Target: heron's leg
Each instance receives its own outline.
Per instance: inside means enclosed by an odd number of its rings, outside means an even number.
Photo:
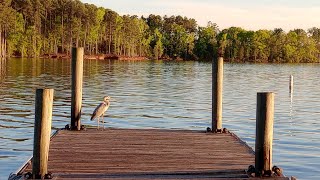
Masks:
[[[102,115],[102,119],[103,129],[105,129],[104,124],[104,112]]]
[[[99,129],[99,125],[100,117],[97,118],[98,128],[96,129]]]

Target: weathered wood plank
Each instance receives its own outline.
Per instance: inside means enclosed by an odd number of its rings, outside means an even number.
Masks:
[[[231,178],[244,178],[248,177],[245,172],[249,165],[254,164],[254,155],[253,150],[232,134],[220,134],[208,133],[197,131],[178,130],[134,129],[110,129],[103,130],[89,129],[85,131],[70,131],[62,130],[52,140],[50,146],[48,169],[58,179],[68,179],[72,178],[79,179],[93,178],[100,179],[135,179],[139,178],[146,179],[182,179]],[[27,167],[26,171],[30,171],[31,167]]]

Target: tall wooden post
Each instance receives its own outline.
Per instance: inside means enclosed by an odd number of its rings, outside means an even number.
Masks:
[[[220,56],[217,60],[213,59],[212,66],[212,131],[215,132],[216,132],[222,129],[222,103],[223,75],[223,58],[221,57]]]
[[[293,91],[293,75],[290,75],[290,80],[289,87],[289,91],[292,95]]]
[[[47,169],[48,159],[49,148],[51,132],[52,112],[53,101],[53,97],[54,89],[37,89],[36,91],[35,114],[34,137],[33,160],[32,170],[33,178],[39,178],[43,177],[48,173]]]
[[[71,113],[71,129],[74,130],[80,130],[81,126],[80,118],[81,118],[82,97],[82,93],[83,75],[83,61],[84,51],[83,47],[79,47],[81,48],[72,48],[72,92]]]
[[[257,94],[257,99],[256,122],[256,131],[255,154],[255,162],[256,176],[260,176],[267,172],[270,172],[272,168],[272,152],[273,132],[274,110],[274,93],[270,92],[262,92]]]

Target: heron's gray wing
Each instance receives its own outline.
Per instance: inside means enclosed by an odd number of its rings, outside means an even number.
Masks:
[[[104,112],[104,111],[106,104],[104,103],[100,103],[96,108],[93,113],[91,117],[91,120],[95,120],[94,119],[101,116]]]

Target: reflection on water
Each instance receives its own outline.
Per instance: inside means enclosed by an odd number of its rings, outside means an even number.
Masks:
[[[6,76],[6,64],[7,60],[5,59],[0,58],[0,82],[2,79],[3,78]]]
[[[107,114],[107,126],[125,128],[164,128],[197,129],[205,130],[211,121],[211,64],[199,62],[140,61],[85,60],[84,65],[84,73],[82,122],[87,125],[97,125],[89,119],[92,111],[101,100],[104,95],[109,95],[118,101],[112,101]],[[257,92],[268,91],[275,91],[274,164],[284,169],[285,173],[306,179],[317,179],[320,159],[319,146],[320,139],[318,118],[320,114],[319,69],[320,65],[315,64],[295,65],[235,64],[225,64],[223,103],[223,126],[235,132],[251,146],[254,147],[256,98]],[[32,154],[35,88],[54,88],[53,129],[64,127],[70,120],[71,89],[70,60],[28,59],[9,59],[0,61],[0,176],[6,176],[11,172],[15,170]],[[295,78],[294,93],[288,95],[288,76],[292,74]],[[8,164],[4,168],[3,164]]]

